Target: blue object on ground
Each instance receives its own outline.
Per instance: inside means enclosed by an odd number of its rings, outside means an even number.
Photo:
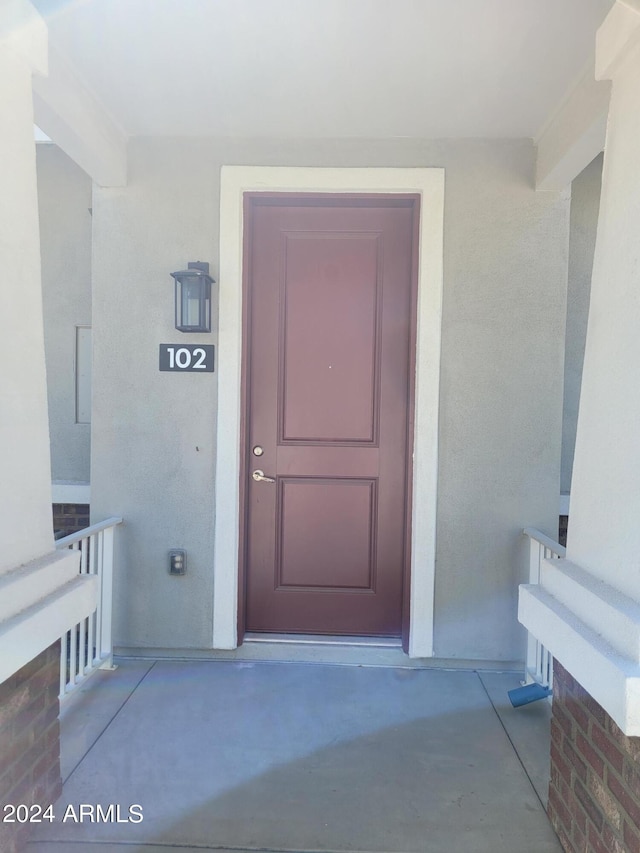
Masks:
[[[551,688],[542,686],[536,682],[508,691],[509,698],[513,707],[519,707],[536,701],[548,697],[552,692]]]

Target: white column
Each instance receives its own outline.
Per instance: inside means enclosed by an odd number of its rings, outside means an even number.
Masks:
[[[609,119],[599,224],[594,263],[589,318],[571,494],[571,516],[567,557],[640,603],[640,13],[619,2],[603,26],[598,38],[598,73],[614,81]]]
[[[51,484],[42,305],[35,151],[33,130],[32,73],[47,73],[47,34],[45,24],[27,0],[5,0],[0,6],[0,267],[3,276],[0,285],[0,683],[50,644],[95,607],[95,579],[78,577],[78,553],[54,551],[51,509]]]
[[[593,272],[589,320],[571,492],[571,507],[566,560],[546,561],[542,568],[540,585],[520,588],[519,619],[597,700],[628,735],[640,736],[640,0],[618,0],[598,33],[596,75],[613,81],[607,132],[600,214]]]
[[[0,144],[0,268],[3,274],[0,289],[0,448],[1,459],[0,518],[0,573],[51,550],[53,546],[50,502],[50,466],[40,271],[40,256],[31,80],[33,71],[46,72],[47,46],[45,25],[34,12],[29,16],[28,4],[11,2],[0,9]]]

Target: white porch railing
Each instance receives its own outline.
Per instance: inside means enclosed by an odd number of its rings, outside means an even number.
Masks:
[[[547,649],[532,635],[528,633],[525,675],[525,683],[537,682],[544,687],[553,688],[553,658]],[[567,551],[564,547],[541,532],[533,528],[526,528],[523,532],[529,539],[530,553],[529,584],[539,584],[542,561],[548,558],[565,557]]]
[[[80,551],[80,573],[98,575],[97,607],[95,611],[67,632],[61,639],[60,694],[61,699],[75,689],[81,682],[98,669],[112,667],[113,548],[115,527],[123,522],[121,518],[111,518],[56,541],[56,549],[62,550],[66,548]]]

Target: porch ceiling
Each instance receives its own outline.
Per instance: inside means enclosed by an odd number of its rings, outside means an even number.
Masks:
[[[612,5],[612,0],[303,0],[32,0],[49,24],[51,42],[67,59],[104,108],[127,135],[201,135],[261,137],[423,137],[535,137],[594,56],[595,31]]]

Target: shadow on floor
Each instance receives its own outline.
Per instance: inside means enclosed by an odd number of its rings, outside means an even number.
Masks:
[[[136,686],[68,780],[55,812],[59,822],[67,806],[119,804],[123,820],[132,804],[141,804],[145,820],[139,823],[77,823],[72,819],[40,827],[29,848],[32,853],[124,853],[178,850],[367,851],[378,853],[550,853],[561,849],[538,798],[487,694],[500,688],[497,677],[486,687],[476,673],[288,664],[158,662],[143,673],[125,669],[120,678]],[[110,681],[111,702],[118,693]],[[102,708],[93,692],[90,702]]]

